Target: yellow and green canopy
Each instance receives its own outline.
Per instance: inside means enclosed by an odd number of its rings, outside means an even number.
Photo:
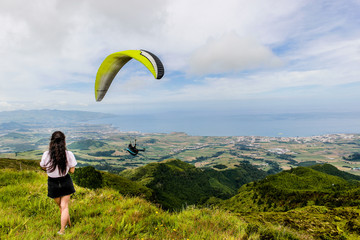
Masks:
[[[102,63],[99,68],[96,76],[95,87],[95,95],[96,101],[101,101],[104,97],[116,75],[125,64],[132,59],[134,59],[142,63],[153,75],[155,79],[161,79],[164,74],[164,68],[162,63],[159,58],[155,55],[147,51],[143,50],[128,50],[124,51],[118,52],[108,55]]]

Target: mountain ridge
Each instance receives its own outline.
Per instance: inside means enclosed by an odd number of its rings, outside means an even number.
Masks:
[[[310,167],[298,167],[290,170],[283,171],[277,174],[268,176],[264,179],[246,184],[240,188],[237,194],[233,197],[220,203],[220,206],[231,211],[238,212],[247,212],[286,211],[300,207],[304,207],[308,205],[319,205],[331,207],[346,206],[357,206],[360,202],[357,197],[360,192],[360,181],[354,180],[356,176],[349,180],[349,175],[344,175],[345,178],[328,174],[314,169]],[[324,170],[325,169],[333,171],[333,168],[328,166],[316,166],[315,168]]]
[[[180,209],[187,205],[198,204],[205,203],[211,197],[216,197],[221,199],[225,199],[234,195],[241,184],[239,180],[240,174],[225,174],[233,170],[220,171],[209,169],[200,169],[190,164],[177,159],[169,159],[158,163],[151,163],[135,169],[125,170],[119,175],[131,180],[139,182],[153,190],[154,192],[153,200],[161,205],[166,209]],[[240,166],[236,168],[242,175],[247,177],[245,181],[247,182],[259,179],[266,175],[264,172],[253,167],[247,170]],[[250,174],[250,171],[255,171],[259,174]]]

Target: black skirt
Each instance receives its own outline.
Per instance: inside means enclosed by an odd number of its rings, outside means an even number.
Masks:
[[[69,174],[67,174],[67,175],[63,177],[55,178],[48,177],[48,197],[52,198],[56,198],[68,195],[75,193],[75,189],[71,178]]]

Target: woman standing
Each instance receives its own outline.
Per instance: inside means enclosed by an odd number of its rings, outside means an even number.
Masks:
[[[61,217],[61,228],[57,234],[64,234],[66,225],[71,226],[69,211],[69,207],[70,195],[75,192],[74,186],[71,178],[68,173],[74,173],[77,163],[74,154],[71,152],[66,150],[65,135],[61,131],[57,131],[52,134],[51,139],[49,146],[49,150],[44,152],[41,160],[40,165],[48,174],[48,197],[53,198],[60,209]]]

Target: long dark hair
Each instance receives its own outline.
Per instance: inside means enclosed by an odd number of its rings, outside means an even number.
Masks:
[[[51,172],[55,171],[56,167],[58,167],[59,173],[59,174],[63,175],[66,173],[67,167],[66,147],[65,138],[65,134],[60,131],[56,131],[52,134],[51,139],[49,144],[50,166],[48,167],[48,171]]]

